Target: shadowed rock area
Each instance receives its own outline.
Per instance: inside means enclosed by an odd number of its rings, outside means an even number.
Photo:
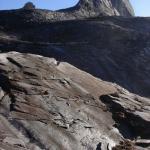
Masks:
[[[149,61],[150,55],[150,18],[137,18],[111,17],[105,16],[99,17],[79,20],[52,22],[47,21],[43,22],[38,22],[29,18],[30,15],[19,13],[16,10],[15,14],[7,15],[0,13],[0,27],[0,48],[3,52],[12,50],[22,52],[27,52],[56,58],[60,61],[64,61],[69,63],[76,67],[104,80],[114,82],[118,84],[132,92],[138,94],[142,96],[150,97],[150,80],[149,82],[150,74],[150,65]]]
[[[126,150],[150,150],[150,46],[150,18],[134,17],[134,12],[128,0],[80,0],[76,6],[67,9],[55,11],[36,9],[32,3],[28,3],[21,9],[16,10],[0,11],[0,149],[5,150]]]

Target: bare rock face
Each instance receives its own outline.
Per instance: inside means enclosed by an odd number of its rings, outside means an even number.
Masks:
[[[111,1],[105,0],[80,0],[78,4],[73,8],[76,10],[78,10],[85,13],[86,14],[90,15],[88,16],[101,15],[119,15],[119,13],[117,11],[112,5]]]
[[[6,11],[0,11],[0,150],[101,150],[150,150],[150,62],[150,18],[128,17],[133,15],[133,10],[128,0],[81,0],[76,6],[64,10],[54,11],[35,9],[25,9]]]
[[[91,18],[84,20],[74,20],[58,22],[50,22],[46,20],[38,21],[40,17],[33,17],[34,19],[26,17],[25,13],[16,12],[14,13],[0,13],[0,24],[1,28],[0,31],[0,49],[4,52],[14,50],[14,51],[23,52],[33,53],[56,58],[60,61],[64,61],[93,75],[107,81],[114,82],[118,84],[133,93],[146,97],[150,97],[150,65],[149,61],[150,55],[150,18],[129,17],[131,18],[117,17],[101,17]]]
[[[127,0],[116,0],[118,1],[112,0],[80,0],[76,5],[70,8],[54,11],[47,10],[35,9],[35,7],[33,3],[29,2],[22,8],[24,9],[5,11],[0,11],[3,15],[11,16],[11,18],[13,13],[13,20],[17,21],[18,19],[23,17],[26,20],[30,21],[43,22],[47,21],[48,22],[61,21],[66,20],[70,20],[83,19],[92,17],[105,16],[120,16],[129,17],[134,16],[134,11],[129,1]]]
[[[122,16],[129,17],[134,16],[134,11],[129,1],[127,0],[121,0],[117,1],[113,0],[80,0],[77,4],[76,6],[66,9],[61,10],[54,12],[57,17],[55,18],[59,18],[59,14],[62,18],[63,15],[66,21],[67,18],[72,19],[77,19],[93,17],[102,16]],[[50,17],[50,14],[49,15]]]
[[[35,9],[35,5],[31,2],[27,2],[24,6],[23,9],[28,10],[30,10]]]
[[[42,149],[53,150],[57,149],[74,150],[78,149],[83,150],[91,149],[94,150],[100,149],[105,150],[111,150],[121,142],[125,142],[126,138],[133,139],[137,137],[141,137],[141,145],[145,143],[144,139],[150,139],[150,132],[149,128],[150,124],[150,120],[149,116],[150,110],[150,99],[143,98],[136,95],[132,94],[118,86],[114,84],[103,81],[94,77],[89,74],[78,69],[72,66],[67,63],[59,62],[52,58],[48,58],[37,55],[25,54],[14,52],[0,54],[0,84],[2,96],[0,100],[0,148],[8,150],[11,149],[31,150],[35,149],[39,150]],[[134,147],[137,148],[136,143],[139,144],[139,141],[132,141]],[[144,128],[148,129],[144,132],[141,132]],[[150,147],[147,143],[146,148]]]
[[[127,17],[132,16],[134,16],[134,11],[129,1],[127,0],[80,0],[76,7],[77,8],[80,10],[84,11],[90,14],[101,14],[113,16],[114,15],[129,16]]]
[[[111,0],[112,6],[119,12],[120,16],[124,16],[129,17],[130,16],[134,16],[134,11],[131,5],[129,0]]]

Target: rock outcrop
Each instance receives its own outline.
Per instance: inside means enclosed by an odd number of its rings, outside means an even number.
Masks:
[[[35,9],[35,5],[31,2],[27,2],[24,6],[23,9],[27,10],[31,10]]]
[[[129,1],[127,0],[121,0],[117,1],[111,0],[113,1],[107,0],[80,0],[77,5],[76,5],[73,7],[65,9],[54,11],[38,9],[35,9],[35,6],[31,4],[33,3],[28,3],[28,8],[30,7],[30,9],[27,9],[26,10],[24,6],[22,9],[6,11],[0,11],[0,13],[4,18],[5,14],[8,18],[10,16],[15,18],[12,19],[16,21],[21,18],[25,21],[35,21],[39,23],[40,22],[51,22],[68,20],[85,19],[85,18],[103,16],[120,16],[129,17],[134,16],[134,12],[132,7]]]
[[[150,65],[149,61],[150,55],[150,18],[139,18],[109,17],[104,17],[90,18],[85,20],[63,21],[51,23],[47,21],[41,22],[37,22],[36,17],[34,21],[33,19],[28,19],[26,15],[22,14],[16,12],[15,15],[10,16],[5,14],[4,17],[0,12],[0,26],[2,27],[0,31],[1,32],[0,41],[1,45],[0,46],[1,51],[8,51],[12,50],[22,52],[28,52],[56,58],[60,61],[65,61],[95,76],[107,81],[114,82],[129,90],[129,91],[146,97],[150,97],[150,81],[149,83],[150,75],[149,71]]]
[[[83,150],[91,149],[94,150],[99,149],[106,150],[110,150],[121,142],[126,141],[126,138],[131,139],[136,139],[136,137],[140,137],[144,144],[146,140],[150,138],[150,132],[149,128],[150,124],[150,99],[143,98],[136,95],[132,94],[118,86],[93,77],[89,74],[78,69],[66,63],[57,62],[55,59],[34,55],[11,52],[0,54],[0,83],[1,87],[0,112],[0,148],[8,150],[11,149],[19,149],[23,150],[32,149],[48,149],[53,150],[57,149],[74,150],[78,149]],[[133,140],[134,146],[136,148],[136,140]],[[147,130],[144,132],[145,127]],[[145,147],[148,148],[149,144]]]
[[[118,11],[120,16],[124,16],[129,17],[130,16],[134,16],[134,11],[129,1],[130,0],[111,0],[112,6]]]
[[[81,0],[76,6],[64,10],[54,11],[35,9],[24,9],[5,11],[0,11],[0,149],[5,150],[125,150],[150,150],[150,46],[150,18],[129,17],[134,15],[131,5],[128,0]]]
[[[78,4],[74,7],[73,6],[72,10],[78,10],[82,12],[83,13],[84,11],[85,15],[87,13],[90,15],[88,16],[96,15],[94,16],[101,15],[108,15],[110,16],[117,15],[129,17],[130,16],[134,16],[134,11],[129,1],[127,0],[80,0]]]

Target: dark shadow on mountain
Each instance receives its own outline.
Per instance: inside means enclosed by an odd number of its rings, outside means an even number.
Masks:
[[[0,22],[0,48],[2,52],[9,51],[16,51],[24,53],[28,53],[39,54],[48,57],[53,57],[60,61],[67,62],[72,65],[97,77],[107,81],[114,82],[134,93],[144,96],[149,97],[150,95],[150,70],[147,68],[150,68],[149,57],[150,59],[150,48],[149,50],[150,42],[150,18],[136,18],[114,17],[99,17],[95,18],[81,20],[53,22],[44,22],[42,23],[22,21],[16,23],[12,20],[10,24],[6,22]]]

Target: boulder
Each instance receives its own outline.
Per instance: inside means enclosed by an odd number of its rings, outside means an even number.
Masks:
[[[35,5],[31,2],[27,2],[24,6],[23,9],[27,10],[31,10],[35,9]]]

